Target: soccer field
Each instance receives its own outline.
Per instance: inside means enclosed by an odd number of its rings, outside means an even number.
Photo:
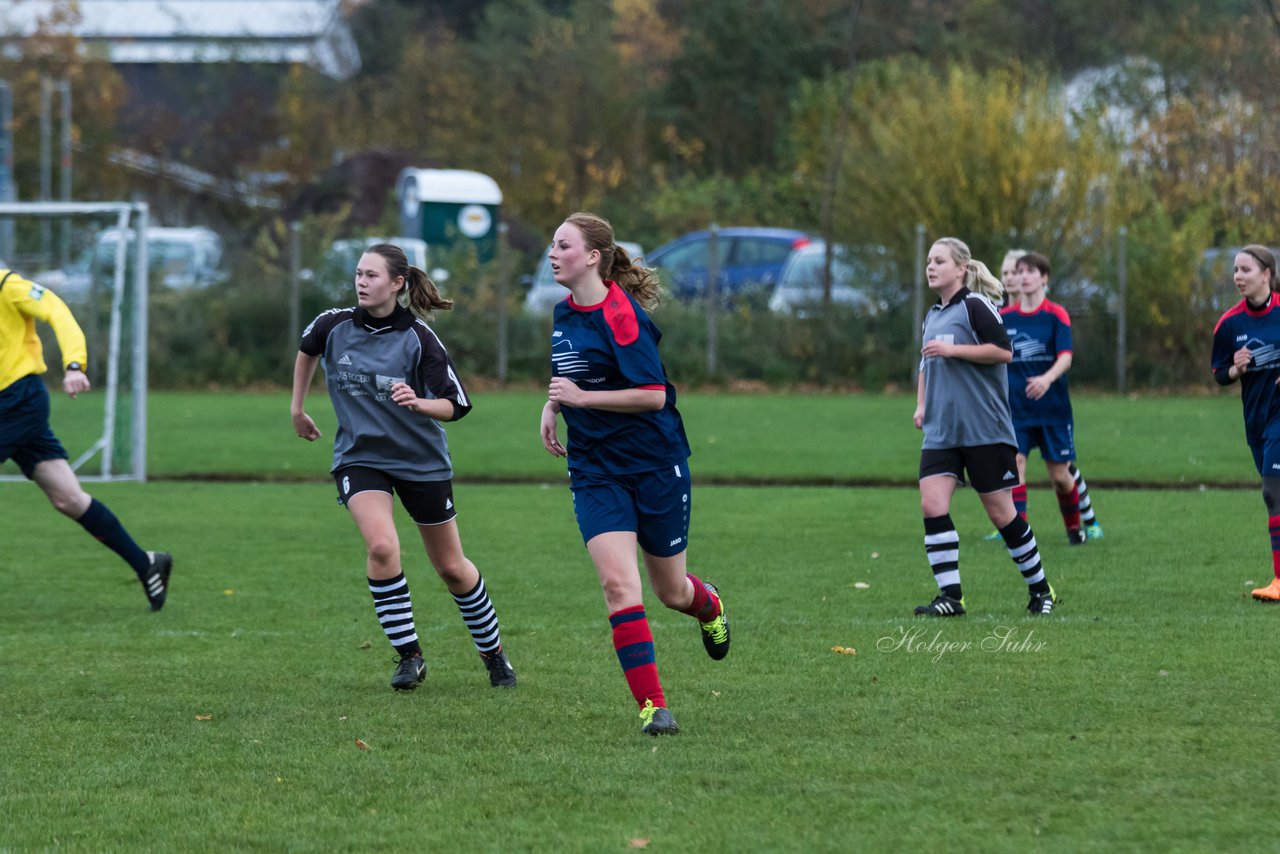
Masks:
[[[970,615],[953,621],[919,622],[910,612],[936,590],[923,554],[917,495],[911,488],[703,487],[696,491],[690,568],[722,585],[735,643],[724,663],[707,660],[691,619],[650,605],[663,680],[682,735],[646,739],[612,651],[602,600],[562,486],[459,484],[460,527],[468,552],[486,576],[521,685],[510,693],[491,689],[450,598],[431,572],[408,526],[401,531],[430,673],[419,691],[398,696],[386,686],[393,666],[364,588],[362,545],[328,484],[159,482],[94,486],[147,546],[171,549],[178,557],[168,606],[152,615],[135,580],[119,561],[46,506],[29,483],[0,483],[6,519],[0,552],[0,663],[5,737],[0,764],[0,850],[292,850],[662,851],[1033,850],[1259,850],[1275,841],[1266,800],[1280,769],[1266,746],[1280,696],[1270,657],[1280,612],[1247,598],[1270,571],[1261,499],[1253,490],[1095,491],[1107,538],[1069,550],[1055,513],[1033,493],[1032,519],[1062,605],[1048,620],[1025,617],[1026,589],[1001,547],[979,540],[988,527],[972,493],[960,493],[955,508]]]

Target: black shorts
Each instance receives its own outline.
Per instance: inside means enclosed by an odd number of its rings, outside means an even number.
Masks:
[[[398,495],[401,504],[417,525],[430,526],[446,523],[456,517],[456,509],[452,497],[452,481],[447,479],[438,481],[411,481],[397,478],[375,469],[362,466],[348,466],[336,470],[333,475],[338,489],[338,503],[345,506],[351,497],[362,492],[375,491]]]
[[[991,444],[987,445],[939,449],[922,449],[919,475],[920,479],[937,476],[951,476],[956,478],[962,486],[966,484],[966,473],[969,482],[979,494],[987,494],[1014,487],[1019,483],[1015,446],[1006,444]]]
[[[0,463],[12,458],[28,479],[32,478],[36,466],[41,462],[52,459],[68,459],[68,454],[49,426],[50,404],[49,394],[42,380],[37,375],[28,375],[0,391]]]

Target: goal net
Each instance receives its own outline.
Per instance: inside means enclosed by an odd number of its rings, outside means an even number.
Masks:
[[[147,243],[148,208],[145,203],[115,202],[0,202],[0,264],[59,295],[68,305],[86,334],[89,355],[86,370],[92,384],[91,392],[70,402],[61,391],[62,362],[55,338],[46,324],[37,323],[50,369],[44,378],[50,385],[53,429],[67,450],[80,479],[90,481],[145,480],[147,439],[147,345],[149,258]],[[11,460],[0,466],[0,480],[22,479],[19,468]]]

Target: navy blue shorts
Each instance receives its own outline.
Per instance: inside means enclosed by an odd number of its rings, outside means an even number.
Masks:
[[[452,481],[410,481],[397,478],[379,470],[363,466],[347,466],[336,470],[333,474],[338,490],[338,503],[345,507],[351,497],[362,492],[375,491],[398,495],[401,504],[414,522],[420,526],[432,526],[442,524],[455,518],[457,514],[452,497]]]
[[[50,459],[68,459],[68,454],[49,426],[50,398],[43,381],[37,375],[29,375],[0,391],[0,463],[12,458],[17,463],[26,477],[30,480],[37,464]]]
[[[1073,461],[1076,457],[1073,434],[1073,425],[1069,423],[1063,426],[1036,426],[1024,428],[1015,428],[1019,453],[1026,457],[1032,448],[1038,448],[1044,461],[1060,463]]]
[[[691,502],[691,484],[687,463],[655,471],[624,475],[609,475],[570,471],[570,486],[573,498],[575,514],[584,543],[603,533],[624,531],[636,533],[639,545],[646,553],[658,557],[668,557],[679,554],[687,548]]]
[[[1249,444],[1254,459],[1255,465],[1260,475],[1264,477],[1280,477],[1280,438],[1264,439],[1262,444]]]

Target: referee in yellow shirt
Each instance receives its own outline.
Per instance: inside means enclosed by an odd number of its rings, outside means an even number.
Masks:
[[[40,376],[47,368],[34,322],[41,319],[53,328],[65,365],[62,387],[72,398],[91,387],[83,368],[87,358],[84,334],[65,303],[51,291],[0,266],[0,463],[13,458],[26,477],[36,482],[57,510],[77,522],[88,532],[127,562],[141,581],[152,611],[160,610],[166,601],[173,562],[170,553],[143,551],[111,511],[84,491],[68,462],[68,455],[49,425],[50,397]]]

